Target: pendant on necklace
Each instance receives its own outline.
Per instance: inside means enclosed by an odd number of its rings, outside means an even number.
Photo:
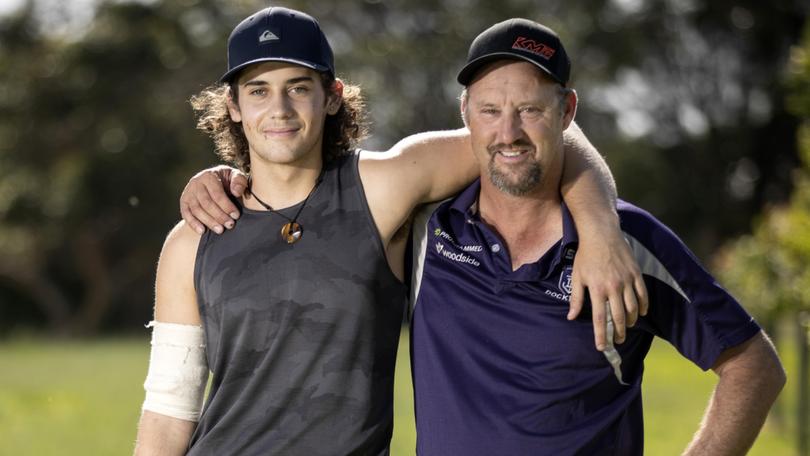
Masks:
[[[281,229],[281,234],[282,238],[285,242],[289,244],[293,244],[300,240],[303,233],[303,229],[301,225],[294,221],[292,221],[285,224]]]

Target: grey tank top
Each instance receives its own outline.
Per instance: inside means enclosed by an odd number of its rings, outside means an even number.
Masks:
[[[393,385],[396,354],[406,297],[406,287],[391,272],[359,178],[357,152],[326,165],[322,182],[309,199],[299,218],[304,230],[301,241],[286,245],[279,233],[286,219],[274,213],[244,209],[235,228],[221,235],[203,234],[197,253],[194,281],[206,339],[207,358],[213,377],[203,414],[190,442],[189,455],[387,455],[393,424]],[[279,211],[292,218],[300,205]]]

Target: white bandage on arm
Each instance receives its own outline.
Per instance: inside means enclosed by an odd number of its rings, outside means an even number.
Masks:
[[[153,327],[149,368],[144,387],[146,394],[142,409],[184,420],[197,422],[200,418],[205,388],[209,374],[205,353],[204,335],[202,326],[186,325],[153,321],[146,326]]]

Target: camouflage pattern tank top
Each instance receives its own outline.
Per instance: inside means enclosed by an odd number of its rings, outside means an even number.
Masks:
[[[214,375],[203,413],[190,445],[189,455],[387,455],[392,431],[393,383],[397,347],[406,298],[406,287],[393,275],[387,263],[383,246],[367,204],[358,171],[358,152],[325,165],[322,182],[308,200],[299,218],[304,230],[301,240],[289,245],[280,237],[280,229],[288,220],[269,211],[257,211],[244,208],[235,228],[219,236],[208,231],[200,239],[195,268],[195,286],[205,334],[209,367]],[[301,204],[278,211],[292,219]]]

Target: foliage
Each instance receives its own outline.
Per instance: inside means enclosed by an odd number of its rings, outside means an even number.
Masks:
[[[797,117],[784,109],[782,71],[808,13],[801,0],[759,2],[751,0],[545,1],[540,9],[534,1],[426,0],[291,0],[284,5],[310,12],[320,20],[335,49],[338,75],[365,88],[375,133],[366,147],[385,149],[407,133],[460,126],[455,75],[465,58],[469,40],[490,24],[517,15],[549,24],[560,32],[574,61],[574,83],[580,93],[579,122],[609,159],[624,197],[649,209],[681,234],[701,257],[726,237],[744,230],[764,203],[785,198],[792,183],[789,172],[797,163],[795,140]],[[224,44],[232,25],[267,3],[256,0],[95,1],[79,3],[29,0],[25,8],[0,20],[0,67],[9,70],[0,72],[0,336],[33,325],[64,334],[86,334],[135,326],[150,319],[154,268],[162,239],[178,216],[177,198],[188,176],[216,161],[209,140],[196,131],[187,98],[218,78],[225,66]],[[78,10],[92,18],[87,22],[68,20]]]
[[[33,314],[59,332],[84,333],[96,331],[115,310],[134,311],[144,322],[150,311],[150,284],[160,243],[176,213],[175,199],[184,175],[212,161],[204,153],[211,147],[194,133],[191,115],[184,102],[199,85],[198,74],[213,71],[191,56],[202,53],[169,6],[154,8],[137,4],[102,4],[91,26],[75,41],[39,33],[31,8],[8,20],[0,30],[0,65],[15,70],[0,73],[0,177],[0,276],[32,306],[3,311],[12,312],[6,322]]]
[[[788,98],[788,106],[799,118],[804,118],[798,141],[802,166],[794,171],[795,188],[788,203],[767,208],[754,226],[753,233],[733,242],[720,257],[719,268],[725,281],[749,307],[763,317],[770,320],[783,315],[794,316],[799,310],[810,310],[810,248],[810,27],[807,27],[803,43],[793,49],[788,84],[791,92]]]

